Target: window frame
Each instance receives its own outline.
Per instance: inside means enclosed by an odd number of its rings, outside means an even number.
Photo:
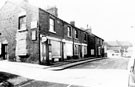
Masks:
[[[56,33],[55,26],[55,19],[51,17],[49,19],[49,31],[53,33]],[[53,23],[52,25],[50,20],[54,21],[53,22]],[[52,26],[53,29],[51,29]]]
[[[68,37],[72,37],[72,27],[71,26],[67,26],[67,35]]]
[[[75,38],[78,39],[78,31],[75,29],[74,35],[75,33]]]
[[[84,33],[84,41],[87,41],[87,35],[88,34]]]
[[[18,30],[21,31],[28,29],[27,28],[27,19],[26,15],[23,15],[19,17],[18,20]],[[24,18],[25,18],[25,23],[24,21],[25,25],[25,28],[21,28],[21,26],[23,23],[21,25],[21,19]]]

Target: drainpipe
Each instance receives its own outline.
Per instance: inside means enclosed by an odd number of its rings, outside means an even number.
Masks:
[[[62,40],[61,42],[61,48],[62,46],[61,50],[61,53],[62,61],[64,61],[64,41]],[[64,31],[65,27],[63,22],[63,31],[62,38],[63,40],[64,39]]]
[[[74,28],[72,34],[73,39],[72,37],[73,41],[73,58],[74,56],[74,36],[75,38],[74,32]]]
[[[39,64],[41,64],[41,59],[40,61],[41,57],[40,49],[41,51],[40,46],[40,40],[41,42],[40,35],[40,25],[38,20],[37,25],[37,30],[38,34],[37,32],[38,36],[38,40],[39,39],[38,43],[39,47]]]
[[[70,24],[73,26],[72,29],[72,33],[73,45],[73,58],[74,56],[74,40],[75,34],[74,33],[75,29],[73,27],[75,27],[75,21],[70,21]]]
[[[46,64],[49,65],[50,65],[49,54],[49,45],[50,47],[49,39],[47,39],[46,44]]]
[[[64,42],[61,41],[61,60],[64,61]]]

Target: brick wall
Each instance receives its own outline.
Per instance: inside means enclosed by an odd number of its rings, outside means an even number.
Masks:
[[[71,44],[77,43],[79,47],[81,47],[81,43],[86,44],[88,43],[88,49],[87,47],[88,55],[91,51],[91,49],[94,49],[95,55],[96,57],[97,53],[97,47],[101,45],[103,43],[99,43],[101,38],[99,38],[96,36],[88,33],[76,27],[75,26],[68,23],[43,10],[32,6],[26,2],[21,2],[18,6],[16,3],[12,3],[10,0],[8,3],[7,1],[0,11],[0,33],[2,33],[0,40],[1,42],[5,40],[9,41],[8,42],[8,49],[9,59],[12,60],[16,58],[20,58],[22,61],[27,62],[35,63],[39,63],[40,55],[40,50],[39,46],[40,42],[40,34],[46,36],[54,37],[55,38],[60,40],[60,44],[61,46],[64,45],[63,41],[62,41],[63,39],[68,41],[71,43],[66,45],[69,45],[73,48],[70,50],[74,49],[74,45]],[[17,39],[17,33],[24,33],[22,32],[27,32],[26,36],[27,46],[27,55],[21,55],[21,56],[17,54],[15,56],[16,45],[16,43],[17,45],[19,40],[15,40]],[[26,11],[26,26],[27,30],[25,31],[18,31],[18,22],[19,14],[20,14],[22,10]],[[50,32],[49,29],[49,19],[50,17],[54,19],[55,23],[55,33]],[[72,30],[72,36],[70,37],[69,38],[67,34],[68,32],[67,27],[70,26]],[[31,23],[35,22],[35,20],[38,24],[38,26],[36,27],[31,29]],[[32,40],[32,31],[36,31],[36,40]],[[75,38],[75,29],[78,33],[78,38]],[[84,40],[85,35],[86,33],[87,37],[86,40]],[[60,50],[64,48],[60,47]],[[98,38],[99,40],[99,41],[97,40]],[[60,55],[62,54],[61,52]],[[47,44],[46,46],[48,46]],[[47,49],[49,49],[48,47]],[[77,50],[79,50],[80,48]],[[91,56],[90,54],[89,56]]]
[[[16,6],[13,4],[8,2],[6,3],[5,4],[1,9],[0,12],[0,22],[1,20],[0,25],[0,31],[2,35],[0,37],[1,42],[4,42],[2,41],[7,40],[8,42],[8,52],[10,60],[14,60],[12,59],[15,58],[15,50],[16,40],[15,42],[16,35],[16,31],[18,27],[18,18],[17,16],[18,10],[14,10],[16,9]]]
[[[35,41],[31,41],[31,33],[30,26],[32,21],[38,20],[38,9],[34,7],[33,7],[27,3],[23,2],[19,5],[17,5],[17,4],[10,1],[7,1],[3,7],[1,8],[0,13],[0,32],[2,33],[1,38],[1,42],[5,40],[5,38],[8,42],[8,49],[9,59],[11,60],[15,60],[16,56],[15,54],[16,46],[16,35],[18,31],[18,21],[19,15],[22,10],[22,9],[26,11],[27,19],[27,28],[28,32],[27,41],[28,45],[27,46],[28,50],[28,54],[29,56],[24,61],[28,62],[32,62],[33,61],[37,62],[39,54],[38,47],[38,31],[36,28],[37,32],[37,40]],[[35,54],[37,55],[34,55]]]
[[[44,35],[50,36],[58,38],[61,38],[62,40],[63,36],[63,28],[64,30],[63,22],[54,16],[45,11],[41,9],[39,11],[39,17],[40,29],[40,33]],[[55,29],[56,33],[53,33],[49,31],[49,18],[52,17],[54,19],[55,23]]]
[[[22,56],[18,55],[17,54],[18,59],[20,57],[22,61],[27,62],[35,63],[39,63],[39,30],[38,25],[39,13],[39,9],[30,5],[29,4],[24,2],[24,4],[23,2],[20,6],[26,11],[26,25],[27,31],[23,31],[28,33],[27,34],[27,39],[26,37],[27,44],[27,48],[26,48],[28,52],[27,55]],[[36,39],[37,40],[32,40],[32,31],[36,31],[36,37],[35,35]],[[37,27],[33,28],[30,27],[32,27],[31,24],[32,22],[36,22],[37,23]],[[18,31],[17,33],[23,33],[23,32],[22,30],[21,32]]]

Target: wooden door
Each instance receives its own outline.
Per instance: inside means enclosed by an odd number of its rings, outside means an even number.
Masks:
[[[44,42],[40,42],[40,62],[43,63],[46,61],[46,43]]]

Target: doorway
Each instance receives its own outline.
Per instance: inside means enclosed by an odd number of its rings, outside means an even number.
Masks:
[[[46,61],[46,42],[40,42],[40,60],[41,64],[45,63]]]
[[[80,44],[78,48],[79,50],[79,58],[82,58],[82,46]]]
[[[1,55],[4,61],[5,60],[7,59],[7,44],[0,44],[2,45],[1,50]]]

